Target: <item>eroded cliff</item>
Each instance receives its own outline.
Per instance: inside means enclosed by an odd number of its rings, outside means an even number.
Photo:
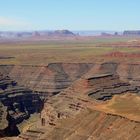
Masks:
[[[38,113],[42,110],[43,104],[43,103],[39,96],[27,88],[19,86],[19,85],[8,76],[5,76],[1,74],[0,77],[0,106],[1,114],[0,125],[3,127],[0,127],[0,135],[1,137],[6,136],[15,136],[20,134],[20,131],[18,127],[17,128],[17,124],[19,124],[30,117],[31,114]]]
[[[36,112],[40,112],[40,118],[34,122],[21,133],[18,137],[14,138],[19,140],[28,139],[30,140],[35,139],[63,140],[68,139],[86,139],[84,140],[93,139],[104,139],[106,140],[115,138],[116,140],[125,139],[131,140],[132,139],[139,139],[140,137],[139,133],[140,127],[139,116],[135,119],[132,117],[127,117],[127,115],[123,113],[113,112],[109,110],[106,110],[100,106],[109,102],[114,96],[119,95],[124,95],[135,94],[134,103],[140,93],[140,64],[133,64],[110,62],[104,63],[96,63],[92,64],[80,63],[57,63],[49,64],[46,66],[32,66],[28,65],[10,66],[6,65],[0,66],[0,70],[3,75],[8,75],[6,81],[9,81],[10,85],[6,87],[6,90],[2,91],[0,98],[10,95],[10,100],[5,101],[0,108],[5,112],[3,108],[4,106],[8,107],[9,101],[12,106],[9,111],[12,119],[20,112],[22,114],[26,114],[26,109],[31,114]],[[44,103],[43,108],[40,108],[40,104],[37,104],[41,97],[42,99],[42,95],[46,99]],[[15,103],[17,99],[25,104]],[[28,103],[33,105],[31,113],[30,108]],[[127,104],[126,109],[128,109],[130,104]],[[18,98],[18,94],[20,95],[20,99]],[[25,108],[23,112],[21,108]],[[12,81],[12,87],[10,81]],[[15,82],[17,80],[18,84]],[[25,125],[28,126],[28,123]]]

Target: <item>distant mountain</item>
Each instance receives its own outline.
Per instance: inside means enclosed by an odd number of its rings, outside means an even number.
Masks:
[[[93,30],[88,31],[84,30],[86,31],[73,31],[73,33],[78,34],[81,36],[99,36],[103,34],[104,33],[108,34],[113,35],[117,32],[119,34],[117,35],[122,35],[123,32],[116,31],[112,31],[102,30],[95,30],[91,31]]]
[[[21,38],[36,37],[45,37],[43,36],[48,37],[70,37],[75,36],[77,35],[72,32],[68,30],[57,30],[55,31],[37,31],[23,32],[11,32],[13,31],[2,32],[1,30],[0,34],[0,38]]]
[[[53,32],[53,35],[64,36],[74,36],[76,35],[72,32],[68,30],[57,30]]]
[[[129,31],[125,31],[124,30],[123,35],[140,35],[140,30],[133,30]]]

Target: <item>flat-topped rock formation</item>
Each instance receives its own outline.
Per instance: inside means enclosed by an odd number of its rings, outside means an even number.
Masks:
[[[32,37],[39,37],[37,38],[41,37],[39,38],[43,37],[41,38],[46,37],[52,37],[52,38],[57,36],[58,37],[72,37],[77,35],[75,34],[71,31],[67,30],[59,30],[51,31],[47,31],[43,30],[45,31],[38,31],[22,32],[23,31],[19,32],[11,32],[13,31],[4,32],[0,31],[0,37],[1,41],[3,39],[11,40],[11,36],[12,38],[12,40],[17,39],[17,40],[20,39],[30,39]]]
[[[140,35],[140,30],[130,30],[132,31],[127,30],[129,31],[125,31],[124,30],[123,35],[133,36],[131,35],[135,36],[133,35],[138,36]]]
[[[55,36],[60,36],[61,38],[61,36],[65,37],[70,36],[75,36],[77,35],[72,32],[68,30],[57,30],[53,32],[52,35]]]

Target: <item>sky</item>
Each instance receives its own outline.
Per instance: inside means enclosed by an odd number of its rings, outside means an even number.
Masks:
[[[15,30],[54,30],[58,29],[81,30],[110,30],[114,31],[115,30],[119,31],[126,30],[135,30],[140,29],[140,0],[0,0],[0,31]]]

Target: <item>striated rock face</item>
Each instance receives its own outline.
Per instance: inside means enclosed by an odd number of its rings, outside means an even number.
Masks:
[[[139,93],[140,87],[140,64],[131,64],[111,62],[107,62],[105,63],[98,64],[74,63],[53,63],[49,64],[46,66],[30,66],[26,65],[12,66],[1,65],[0,67],[0,71],[6,75],[9,75],[12,79],[17,80],[19,84],[24,86],[46,97],[58,94],[59,93],[70,86],[74,81],[82,77],[83,75],[88,74],[90,78],[84,78],[87,79],[87,84],[92,87],[88,94],[89,96],[99,100],[106,100],[112,98],[113,95],[117,94],[121,94],[127,92],[132,92]]]
[[[32,113],[36,112],[40,112],[41,106],[41,101],[38,95],[41,96],[43,94],[46,96],[51,96],[44,104],[40,114],[40,118],[36,121],[28,128],[15,139],[19,140],[27,139],[31,140],[38,139],[61,140],[86,139],[84,140],[93,139],[104,139],[106,140],[115,138],[119,140],[122,139],[140,139],[139,131],[140,129],[140,125],[139,121],[130,120],[126,117],[119,116],[118,114],[113,115],[109,112],[105,112],[98,108],[100,104],[107,103],[103,101],[111,99],[114,95],[121,94],[126,94],[129,92],[139,94],[140,90],[140,64],[129,64],[110,62],[106,63],[91,64],[81,63],[76,64],[72,63],[53,63],[46,66],[30,66],[26,65],[14,66],[0,66],[0,70],[4,75],[8,75],[14,80],[18,81],[19,85],[8,77],[4,76],[1,81],[1,92],[0,97],[2,105],[0,108],[4,112],[1,114],[7,113],[8,126],[5,132],[11,132],[15,134],[19,134],[18,130],[15,124],[19,123],[23,120],[29,117]],[[4,105],[8,110],[6,113],[4,110]],[[13,128],[14,132],[9,130],[9,128]],[[33,93],[40,93],[37,95]],[[129,109],[129,106],[126,107]],[[6,120],[5,118],[2,119]]]
[[[0,111],[1,109],[0,124],[4,127],[0,127],[0,136],[12,136],[17,135],[20,133],[17,126],[16,125],[29,118],[31,114],[36,113],[34,112],[38,113],[40,112],[43,106],[43,104],[40,98],[37,94],[35,94],[30,90],[27,88],[26,88],[19,86],[18,85],[15,81],[11,80],[7,75],[6,77],[2,75],[0,77]]]
[[[133,138],[138,140],[139,139],[140,139],[139,131],[140,129],[140,124],[136,122],[131,122],[130,120],[123,118],[119,116],[111,115],[99,112],[100,111],[87,110],[80,113],[74,117],[72,118],[73,117],[64,120],[60,120],[58,125],[55,127],[53,129],[50,133],[43,136],[43,133],[42,135],[42,139],[57,140],[119,140],[123,139],[132,140]],[[31,131],[27,134],[31,134],[29,135],[32,136],[33,133]],[[30,137],[31,138],[32,140],[32,137]]]
[[[97,74],[92,77],[83,76],[83,77],[76,81],[68,88],[64,90],[57,95],[50,98],[45,104],[43,109],[41,113],[41,118],[45,119],[45,124],[41,126],[41,119],[37,122],[25,132],[20,135],[16,140],[28,139],[32,140],[35,138],[39,140],[45,139],[54,140],[69,140],[82,139],[87,140],[92,139],[99,140],[104,139],[102,140],[114,139],[114,136],[116,140],[125,139],[131,140],[132,139],[140,139],[139,129],[140,131],[140,123],[137,121],[130,120],[124,117],[117,115],[113,115],[109,113],[105,113],[97,110],[96,106],[102,102],[99,102],[93,98],[88,97],[88,92],[92,90],[101,86],[101,88],[111,86],[111,83],[115,85],[117,83],[121,83],[120,87],[124,88],[126,83],[119,80],[118,76],[111,74]]]
[[[17,140],[21,140],[25,139],[34,140],[34,139],[41,140],[47,140],[45,139],[52,140],[101,140],[123,140],[125,139],[130,140],[134,139],[139,140],[140,138],[139,132],[140,128],[140,124],[136,122],[132,121],[129,120],[120,116],[108,114],[103,113],[98,111],[88,109],[83,111],[82,111],[78,114],[75,116],[69,118],[61,119],[58,121],[57,125],[53,125],[48,131],[49,126],[33,129],[32,128],[23,134],[18,137]]]
[[[117,74],[121,80],[128,82],[131,82],[132,84],[140,86],[140,64],[133,64],[121,63],[111,62],[108,62],[100,64],[99,68],[97,72],[98,73],[106,73]]]
[[[53,64],[49,64],[46,66],[0,66],[0,71],[7,74],[8,75],[13,79],[15,79],[19,84],[29,88],[36,92],[44,94],[47,96],[51,96],[51,95],[59,93],[59,92],[68,87],[72,84],[72,82],[76,80],[89,71],[94,65],[95,64],[89,64],[81,63],[77,64],[71,63],[66,64],[58,63],[51,63]]]
[[[114,95],[121,94],[129,92],[134,93],[138,93],[136,94],[140,93],[140,87],[139,87],[132,85],[129,83],[124,82],[120,80],[118,75],[108,74],[102,74],[104,75],[99,75],[92,77],[88,79],[88,85],[92,88],[89,94],[88,94],[89,96],[94,98],[98,100],[106,100],[111,99]]]

